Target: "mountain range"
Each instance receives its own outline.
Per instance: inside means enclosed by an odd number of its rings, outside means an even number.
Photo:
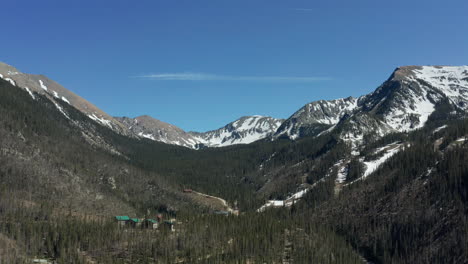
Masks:
[[[247,144],[267,138],[273,140],[283,137],[293,140],[303,137],[319,135],[344,126],[348,127],[342,134],[342,138],[353,142],[362,140],[367,133],[381,136],[394,132],[410,131],[424,126],[428,118],[443,102],[453,108],[452,115],[459,115],[466,112],[468,108],[468,66],[406,66],[397,68],[385,82],[372,93],[357,98],[349,97],[343,99],[314,101],[304,106],[285,120],[262,116],[248,116],[242,117],[218,129],[205,132],[187,132],[175,126],[146,115],[134,118],[124,117],[112,117],[89,102],[45,76],[22,73],[15,68],[4,63],[0,63],[0,77],[28,91],[46,95],[53,102],[60,100],[66,102],[82,112],[91,119],[102,124],[123,135],[144,138],[170,144],[196,149],[207,147],[223,147],[238,144]]]
[[[121,117],[116,117],[121,123],[127,126],[129,130],[139,136],[164,143],[177,145],[197,149],[205,147],[221,147],[239,144],[248,144],[261,139],[271,136],[281,124],[283,120],[270,117],[258,116],[244,116],[232,122],[221,128],[214,130],[201,133],[199,132],[186,132],[176,126],[169,124],[148,116],[140,116],[135,118]]]

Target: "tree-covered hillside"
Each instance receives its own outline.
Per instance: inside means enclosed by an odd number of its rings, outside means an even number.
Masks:
[[[406,133],[395,133],[380,137],[368,135],[361,146],[339,137],[353,122],[349,120],[332,132],[293,141],[285,139],[259,141],[251,144],[196,150],[120,135],[92,120],[66,103],[36,94],[32,97],[25,91],[0,79],[0,259],[8,263],[30,263],[33,257],[69,263],[362,263],[364,258],[376,263],[468,263],[467,203],[468,199],[468,121],[451,114],[455,109],[442,101],[422,129]],[[157,230],[120,228],[113,221],[113,216],[152,217],[160,213],[166,218],[176,218],[175,233],[162,228]],[[240,206],[240,216],[215,215],[215,207],[206,202],[209,196],[203,201],[184,189],[221,197],[231,206]],[[299,189],[308,192],[302,199],[293,200],[293,206],[256,212],[268,199],[284,200]]]

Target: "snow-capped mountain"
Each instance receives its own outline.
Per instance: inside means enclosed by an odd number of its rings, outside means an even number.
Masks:
[[[219,129],[202,133],[190,132],[192,136],[201,143],[210,147],[220,147],[238,144],[248,144],[270,136],[278,129],[284,120],[270,117],[255,115],[257,116],[245,116]]]
[[[358,103],[358,99],[351,97],[327,101],[325,100],[316,101],[308,104],[303,107],[286,120],[276,132],[274,136],[276,138],[283,136],[287,136],[291,139],[295,139],[304,136],[316,135],[325,129],[337,124],[344,115],[352,113],[357,107]]]
[[[103,125],[108,127],[117,132],[124,135],[131,135],[130,131],[118,121],[97,107],[81,97],[63,87],[63,86],[43,75],[27,74],[21,72],[12,66],[4,63],[0,62],[0,78],[8,81],[12,84],[25,90],[34,98],[34,93],[43,94],[55,104],[58,110],[68,117],[67,113],[60,106],[57,102],[60,101],[67,103],[84,113],[91,119]]]
[[[351,97],[328,101],[318,101],[307,104],[285,121],[275,134],[275,138],[285,136],[293,140],[304,136],[312,136],[331,131],[339,131],[342,138],[353,142],[362,140],[366,135],[381,136],[393,132],[402,132],[409,131],[423,127],[433,113],[445,111],[444,114],[455,115],[465,114],[468,109],[468,66],[405,66],[396,69],[387,81],[386,81],[372,93],[356,98]]]
[[[247,116],[230,123],[219,129],[201,133],[199,132],[187,132],[173,125],[161,121],[148,116],[141,116],[134,118],[123,117],[121,118],[115,118],[126,125],[128,129],[139,136],[168,144],[172,144],[197,149],[204,147],[221,147],[239,144],[248,144],[272,135],[278,128],[281,124],[283,120],[270,117],[258,116]]]
[[[464,111],[468,109],[468,66],[455,67],[451,66],[407,66],[398,68],[387,81],[365,99],[363,107],[363,111],[375,112],[383,121],[396,131],[407,131],[416,129],[422,127],[427,121],[430,115],[436,110],[437,106],[445,100],[456,110]]]

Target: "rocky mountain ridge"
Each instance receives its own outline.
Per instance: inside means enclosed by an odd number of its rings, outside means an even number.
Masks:
[[[103,111],[83,98],[65,88],[56,82],[43,75],[26,74],[21,72],[13,66],[0,62],[0,78],[10,82],[13,85],[21,88],[25,90],[34,98],[34,93],[38,93],[44,95],[54,103],[58,111],[59,111],[68,118],[70,117],[57,101],[64,102],[74,107],[96,122],[111,129],[120,134],[133,137],[146,138],[164,143],[182,146],[195,149],[199,149],[205,147],[219,147],[237,144],[247,144],[267,137],[274,133],[283,120],[269,117],[256,116],[244,117],[234,121],[219,129],[201,133],[199,132],[187,132],[173,125],[145,115],[134,118],[122,117],[113,117]]]
[[[186,132],[178,127],[158,120],[149,116],[140,116],[135,118],[121,117],[115,117],[129,128],[128,129],[139,136],[164,143],[182,146],[195,149],[199,149],[205,147],[221,147],[239,144],[248,144],[261,139],[271,136],[281,124],[283,120],[270,117],[258,116],[245,116],[238,119],[221,128],[205,132]]]
[[[468,108],[468,66],[404,66],[396,69],[387,81],[380,86],[372,93],[356,98],[351,97],[328,101],[317,101],[308,104],[287,119],[276,133],[275,137],[285,136],[293,140],[305,136],[314,136],[337,129],[342,130],[342,139],[355,142],[361,142],[366,135],[371,134],[381,136],[394,132],[407,132],[423,127],[433,113],[443,106],[452,110],[447,114],[456,115],[465,115]]]

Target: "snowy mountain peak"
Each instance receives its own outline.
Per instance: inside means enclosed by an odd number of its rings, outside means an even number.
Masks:
[[[247,131],[252,129],[265,130],[274,130],[280,126],[282,122],[281,120],[263,116],[257,115],[253,116],[245,116],[229,124],[236,130],[240,132],[243,131]]]
[[[387,81],[386,81],[373,92],[358,98],[351,98],[326,101],[321,100],[307,104],[285,121],[275,134],[273,138],[284,137],[295,139],[305,136],[312,136],[339,128],[343,139],[353,141],[360,141],[367,135],[381,136],[393,132],[409,131],[423,127],[428,121],[430,116],[443,104],[448,103],[450,108],[454,109],[453,113],[468,111],[468,66],[403,66],[396,69]]]
[[[342,117],[353,112],[357,108],[359,99],[357,98],[349,97],[340,99],[325,101],[327,100],[321,100],[312,102],[304,106],[285,121],[275,134],[275,138],[286,136],[291,139],[295,139],[304,136],[315,135],[332,126],[337,124]]]
[[[468,66],[405,66],[397,69],[390,79],[369,96],[367,105],[373,105],[374,112],[381,115],[386,123],[392,127],[395,131],[408,131],[422,127],[426,122],[431,114],[436,110],[436,106],[446,98],[455,108],[465,111],[468,109]]]
[[[190,132],[199,142],[211,147],[219,147],[237,144],[248,144],[261,139],[271,136],[280,126],[284,120],[270,117],[255,115],[257,116],[245,116],[219,129],[202,133]]]
[[[432,86],[436,88],[442,89],[446,88],[455,87],[459,86],[468,87],[468,66],[404,66],[396,69],[392,76],[394,80],[402,80],[411,81],[418,80],[423,81]]]

